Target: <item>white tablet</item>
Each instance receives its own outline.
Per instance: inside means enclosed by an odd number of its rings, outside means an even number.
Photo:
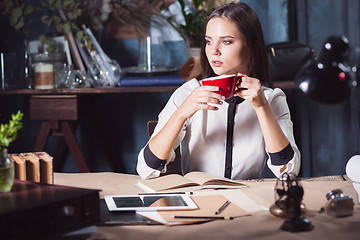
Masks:
[[[125,195],[105,196],[104,198],[107,206],[110,211],[144,211],[167,210],[176,210],[197,209],[197,206],[190,196],[183,194],[148,194],[146,195]]]

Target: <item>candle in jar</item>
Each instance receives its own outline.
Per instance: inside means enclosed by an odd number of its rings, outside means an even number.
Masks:
[[[38,63],[36,64],[35,65],[35,88],[38,89],[50,89],[54,88],[54,77],[53,64],[43,63]]]

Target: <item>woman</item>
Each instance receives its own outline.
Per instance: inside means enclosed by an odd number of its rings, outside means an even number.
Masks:
[[[181,145],[182,170],[184,174],[191,171],[201,171],[218,176],[223,176],[233,179],[245,179],[258,178],[267,160],[267,165],[279,179],[284,172],[298,174],[300,167],[300,153],[295,143],[290,115],[285,95],[280,89],[271,89],[271,77],[261,25],[254,11],[247,5],[243,3],[231,3],[219,7],[210,15],[206,24],[202,41],[201,62],[203,71],[202,78],[220,75],[236,74],[242,77],[237,83],[236,90],[233,97],[226,99],[215,92],[219,89],[212,86],[201,86],[197,79],[193,79],[185,83],[175,91],[162,111],[159,115],[159,121],[149,142],[139,153],[137,168],[138,174],[143,178],[149,178],[158,177],[161,172],[166,172],[166,164],[175,159],[174,149]]]

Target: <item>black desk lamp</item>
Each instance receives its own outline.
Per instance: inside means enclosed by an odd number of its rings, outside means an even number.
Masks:
[[[311,62],[303,68],[297,76],[296,81],[298,88],[311,98],[317,101],[330,104],[334,104],[342,102],[348,99],[352,88],[357,86],[360,73],[357,69],[358,66],[349,66],[348,61],[349,40],[342,36],[330,36],[325,42],[318,59]]]
[[[360,60],[359,56],[355,56],[355,61],[351,62],[356,66],[350,66],[351,56],[349,51],[349,40],[342,36],[331,36],[326,41],[321,52],[318,61],[315,60],[304,67],[297,76],[296,81],[298,88],[311,98],[317,101],[330,104],[336,104],[348,100],[352,87],[360,87],[360,71],[356,68],[360,67]],[[354,185],[354,187],[358,193],[360,202],[360,173],[359,169],[360,163],[360,155],[354,155],[348,162],[346,168],[347,175],[350,175]],[[352,53],[359,54],[358,49],[354,49]]]

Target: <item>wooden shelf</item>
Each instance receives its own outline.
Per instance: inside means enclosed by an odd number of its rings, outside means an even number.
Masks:
[[[100,88],[86,88],[64,89],[51,89],[47,90],[29,89],[0,90],[0,95],[17,95],[15,94],[24,95],[69,95],[92,94],[106,94],[129,93],[141,93],[164,92],[172,92],[180,86],[175,85],[173,86],[152,86],[130,87],[122,87]],[[296,85],[294,81],[284,81],[282,82],[275,82],[274,87],[285,89],[296,89]]]
[[[148,93],[155,92],[172,92],[180,86],[150,86],[152,87],[146,86],[148,87],[122,87],[100,88],[87,88],[65,89],[51,89],[47,90],[29,89],[24,89],[4,90],[0,90],[0,94],[5,95],[17,95],[15,94],[24,95],[64,95],[95,94],[105,94],[128,93],[142,93],[150,92]]]

